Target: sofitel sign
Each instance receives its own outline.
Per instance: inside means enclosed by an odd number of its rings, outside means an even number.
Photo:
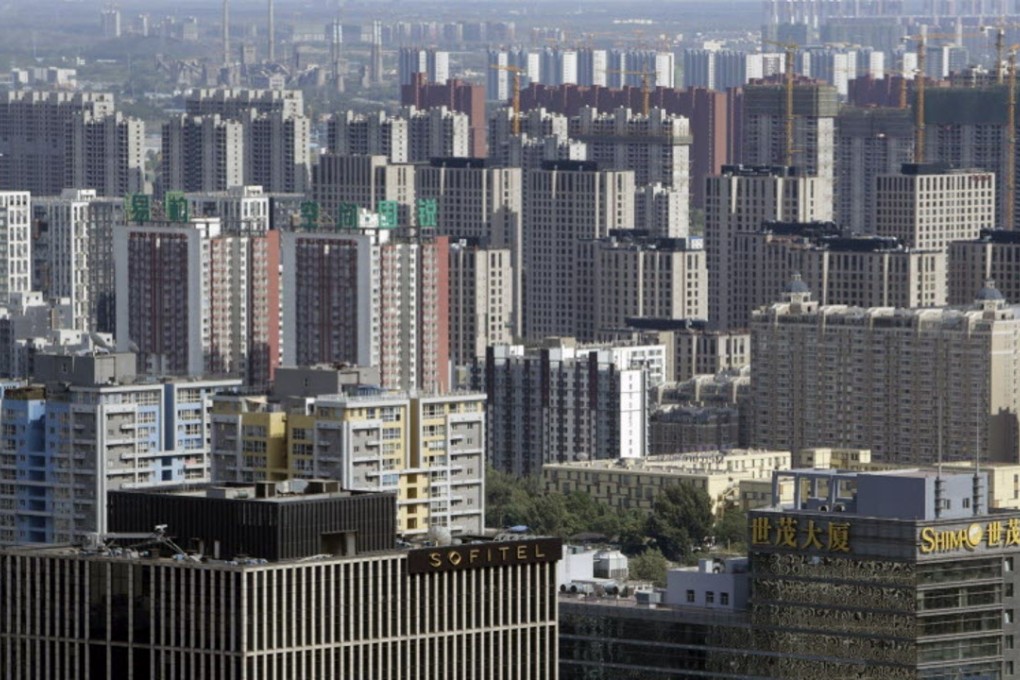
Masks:
[[[542,538],[538,539],[493,543],[472,543],[456,546],[435,547],[411,550],[408,554],[408,573],[413,574],[452,571],[491,567],[553,562],[562,558],[562,540],[557,538]]]

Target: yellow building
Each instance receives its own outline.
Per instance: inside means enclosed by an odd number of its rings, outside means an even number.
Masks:
[[[782,451],[744,450],[652,456],[640,459],[607,460],[543,465],[543,479],[546,490],[564,492],[582,491],[613,507],[651,509],[656,496],[663,488],[679,484],[704,489],[711,499],[714,513],[718,516],[728,505],[740,502],[740,480],[762,480],[767,482],[771,491],[772,470],[790,470],[790,453]]]
[[[222,482],[320,478],[339,480],[345,489],[391,491],[398,495],[398,531],[404,535],[426,534],[432,528],[443,528],[452,534],[481,533],[484,528],[484,484],[485,396],[477,393],[425,397],[402,394],[383,394],[371,396],[328,395],[306,400],[303,408],[286,411],[262,397],[226,397],[216,400],[212,412],[214,479]]]

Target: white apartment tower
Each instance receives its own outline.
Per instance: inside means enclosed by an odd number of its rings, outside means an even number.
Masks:
[[[2,191],[0,195],[0,250],[4,255],[0,260],[0,304],[8,304],[11,300],[11,294],[29,292],[32,284],[31,227],[32,211],[30,193],[26,191]]]

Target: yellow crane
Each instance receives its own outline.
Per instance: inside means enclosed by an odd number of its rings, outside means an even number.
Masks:
[[[1017,84],[1016,63],[1017,52],[1020,48],[1020,44],[1014,44],[1009,48],[1008,71],[1009,76],[1008,87],[1005,173],[1004,190],[1004,206],[1002,226],[1006,229],[1014,229],[1014,206],[1016,189],[1015,185],[1016,177],[1015,167],[1016,159],[1016,88]]]
[[[520,74],[526,72],[525,68],[509,65],[492,64],[489,68],[508,72],[513,75],[512,104],[513,119],[512,122],[512,131],[515,136],[520,136]]]
[[[797,43],[782,43],[763,39],[763,42],[785,48],[785,68],[784,81],[785,91],[784,122],[785,126],[784,133],[785,143],[784,162],[785,166],[793,166],[794,142],[794,77],[796,52],[801,48]]]
[[[915,114],[915,144],[914,157],[915,163],[925,163],[925,96],[927,39],[954,39],[968,37],[981,37],[982,34],[923,34],[904,36],[903,41],[915,40],[918,44],[917,57],[917,72],[915,78],[916,99]]]
[[[641,76],[641,84],[643,104],[643,115],[647,117],[650,112],[650,95],[649,78],[655,78],[657,74],[653,71],[621,70],[622,69],[607,69],[606,73],[612,73],[624,75],[636,75]]]

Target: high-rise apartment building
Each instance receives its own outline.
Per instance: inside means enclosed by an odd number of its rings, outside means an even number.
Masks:
[[[845,108],[836,116],[836,170],[834,215],[840,226],[856,234],[874,233],[876,209],[875,180],[877,176],[898,173],[903,164],[912,161],[914,146],[914,125],[911,112],[905,109],[875,108]]]
[[[174,173],[174,166],[164,170],[165,189],[191,191],[221,191],[235,185],[261,185],[268,192],[299,193],[307,191],[311,162],[309,153],[310,135],[310,121],[304,114],[302,92],[293,90],[218,89],[214,90],[192,90],[185,98],[185,120],[219,120],[213,127],[229,127],[231,138],[229,144],[230,156],[217,157],[216,162],[229,168],[230,176],[228,181],[198,186],[193,182],[184,184]],[[180,139],[164,126],[164,159],[174,153],[190,159],[201,158],[205,146],[213,144],[213,138],[207,137],[196,145],[189,145],[187,138]],[[244,139],[242,144],[235,139],[238,133]]]
[[[233,186],[243,185],[245,173],[245,127],[238,121],[222,118],[216,114],[200,116],[179,114],[162,125],[162,187],[164,191],[182,191],[199,192],[224,191]]]
[[[226,232],[219,217],[196,217],[187,222],[164,222],[131,223],[115,232],[114,245],[117,292],[117,344],[123,350],[135,347],[143,367],[158,374],[185,375],[235,375],[257,384],[265,383],[277,361],[274,290],[278,278],[277,231],[258,235]]]
[[[0,105],[0,189],[28,191],[37,196],[58,195],[62,189],[70,187],[95,189],[102,195],[120,196],[131,191],[140,191],[144,184],[144,127],[141,121],[121,116],[116,113],[112,94],[106,93],[87,93],[18,91],[7,93]]]
[[[412,206],[415,202],[415,166],[408,164],[389,164],[385,156],[348,156],[331,153],[322,155],[313,170],[312,197],[319,205],[329,223],[335,224],[342,204],[348,204],[374,211],[381,201],[394,201],[398,202],[399,224],[409,224],[413,218]]]
[[[330,233],[301,230],[282,234],[282,255],[283,363],[287,365],[311,365],[320,363],[349,362],[379,369],[383,387],[410,391],[443,392],[449,386],[449,312],[449,242],[447,237],[379,228],[377,215],[365,229],[348,229]]]
[[[764,221],[804,222],[830,220],[832,212],[831,197],[824,188],[832,183],[822,178],[801,176],[796,169],[779,166],[724,166],[722,175],[707,178],[705,197],[705,247],[708,260],[709,284],[709,318],[716,329],[735,329],[748,312],[739,309],[734,280],[736,275],[735,246],[738,233],[757,232]]]
[[[107,532],[106,494],[109,490],[172,483],[194,483],[209,480],[209,410],[212,394],[238,388],[239,380],[195,380],[184,382],[161,382],[136,380],[133,354],[100,354],[96,355],[45,355],[37,357],[32,386],[6,391],[0,403],[5,427],[11,434],[0,443],[0,464],[6,478],[32,482],[0,484],[0,543],[80,543],[88,532]]]
[[[398,56],[398,70],[399,86],[411,85],[414,73],[424,73],[428,83],[446,83],[450,76],[449,61],[449,52],[432,48],[405,47],[400,49]]]
[[[804,175],[816,177],[828,181],[819,185],[818,191],[827,192],[827,199],[831,204],[835,165],[835,120],[838,110],[837,92],[833,86],[799,79],[794,85],[793,114],[792,165],[798,167]],[[780,82],[747,85],[744,89],[743,108],[741,162],[750,165],[774,165],[786,163],[786,107],[785,88]]]
[[[91,188],[102,196],[118,197],[131,193],[141,193],[146,191],[144,138],[145,126],[142,120],[127,117],[120,113],[98,117],[87,111],[82,111],[72,119],[69,132],[70,152],[66,160],[65,181],[64,187]]]
[[[632,229],[634,216],[634,180],[632,171],[601,171],[592,162],[554,162],[545,165],[544,169],[529,171],[525,179],[524,199],[523,278],[524,299],[523,337],[535,340],[557,335],[577,335],[581,325],[582,300],[591,292],[580,288],[581,278],[575,251],[580,241],[608,236],[611,229]]]
[[[408,121],[402,116],[390,116],[384,111],[362,114],[350,110],[340,114],[333,115],[328,122],[328,151],[341,156],[358,155],[384,155],[389,163],[408,163]]]
[[[896,238],[907,247],[929,249],[946,249],[951,241],[976,239],[982,229],[992,229],[995,224],[995,176],[990,172],[949,170],[945,164],[904,164],[900,174],[879,176],[876,180],[875,234]]]
[[[519,333],[521,328],[523,252],[522,216],[523,185],[521,168],[489,167],[489,162],[481,159],[435,159],[428,165],[416,166],[415,171],[415,195],[420,199],[432,199],[436,201],[437,233],[450,236],[452,240],[469,239],[485,247],[506,249],[510,251],[510,265],[512,272],[512,332]]]
[[[480,533],[484,528],[485,407],[483,394],[436,396],[401,393],[379,393],[378,389],[360,394],[329,394],[301,400],[299,409],[288,408],[288,403],[269,403],[264,397],[222,395],[214,400],[211,418],[213,477],[217,482],[242,483],[289,479],[333,479],[351,490],[392,492],[398,496],[397,531],[407,537],[424,535],[432,529],[444,529],[455,535]],[[321,369],[294,369],[305,374]]]
[[[649,388],[661,382],[665,374],[665,348],[660,346],[579,346],[571,339],[559,339],[548,346],[528,348],[518,345],[499,345],[488,348],[484,361],[476,362],[472,372],[473,389],[486,391],[487,399],[487,462],[497,469],[518,476],[540,474],[543,463],[643,457],[648,451],[648,414]]]
[[[980,290],[989,280],[1010,304],[1020,304],[1020,236],[1014,230],[982,230],[980,236],[973,240],[951,242],[948,249],[949,267],[948,302],[953,305],[965,304],[974,297],[974,290]]]
[[[13,293],[26,293],[31,290],[32,279],[31,230],[32,211],[30,193],[21,191],[0,191],[0,246],[5,255],[0,260],[0,304],[8,303]]]
[[[886,237],[848,236],[833,223],[785,223],[767,222],[756,232],[739,233],[736,237],[732,284],[735,297],[736,327],[747,327],[753,310],[776,301],[794,276],[800,277],[823,305],[845,305],[863,307],[938,307],[946,304],[947,257],[944,250],[904,248],[894,239]]]
[[[512,340],[517,316],[514,305],[515,275],[511,261],[511,249],[483,245],[466,239],[453,239],[450,245],[449,286],[449,321],[450,361],[452,366],[461,366],[484,356],[487,346],[495,344],[509,344]]]
[[[576,256],[579,273],[578,291],[588,291],[577,298],[579,336],[586,339],[597,340],[627,327],[629,319],[639,318],[678,319],[705,319],[708,312],[708,278],[704,252],[700,239],[674,239],[650,237],[631,230],[613,231],[610,237],[578,242]]]
[[[270,229],[270,198],[257,186],[241,186],[222,192],[188,194],[189,215],[196,218],[219,218],[223,235],[232,245],[228,248],[230,265],[237,268],[237,274],[222,273],[215,285],[229,287],[230,307],[228,312],[233,335],[238,346],[244,346],[245,364],[239,369],[248,386],[265,387],[271,382],[282,357],[280,334],[280,231]]]
[[[471,84],[458,79],[450,79],[444,83],[429,83],[424,74],[416,74],[409,85],[401,86],[401,104],[405,106],[412,105],[419,109],[425,109],[442,106],[468,115],[471,139],[470,146],[470,157],[483,157],[487,156],[485,93],[484,86]]]
[[[931,464],[939,460],[1016,461],[1019,452],[1017,386],[1020,376],[1020,322],[995,289],[975,291],[978,301],[970,307],[910,310],[876,307],[818,306],[803,282],[794,281],[787,292],[787,301],[756,312],[752,322],[753,444],[792,451],[814,446],[869,448],[877,460],[908,465]]]
[[[91,267],[99,265],[91,260],[95,247],[91,241],[96,237],[89,204],[97,198],[94,190],[63,190],[60,198],[41,198],[34,202],[34,217],[45,224],[46,261],[42,264],[46,273],[45,280],[36,288],[51,298],[67,298],[71,301],[73,313],[73,328],[84,331],[93,330],[93,313],[95,308],[90,283]]]

